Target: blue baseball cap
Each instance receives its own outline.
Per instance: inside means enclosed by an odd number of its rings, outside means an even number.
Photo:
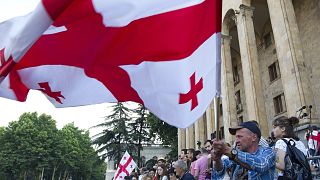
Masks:
[[[248,122],[244,122],[239,125],[240,126],[229,128],[229,130],[230,134],[235,135],[237,130],[244,128],[248,129],[249,130],[253,133],[257,135],[260,140],[261,136],[261,132],[258,126],[257,122],[253,121],[246,121]]]

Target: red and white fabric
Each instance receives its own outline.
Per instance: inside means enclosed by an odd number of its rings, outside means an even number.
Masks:
[[[315,150],[319,149],[320,139],[320,134],[318,130],[313,130],[310,134],[310,135],[308,139],[308,148],[311,149]]]
[[[0,57],[1,61],[0,76],[4,79],[0,86],[0,96],[25,102],[29,89],[41,90],[56,107],[64,107],[77,106],[107,102],[134,101],[143,104],[161,119],[172,125],[183,128],[193,124],[205,111],[213,97],[220,94],[220,41],[222,0],[141,0],[137,1],[129,0],[42,0],[34,12],[26,16],[16,18],[0,24]]]
[[[129,176],[132,171],[137,167],[137,165],[132,158],[130,154],[126,151],[121,160],[118,166],[117,171],[116,171],[114,176],[114,180],[123,180],[125,176]]]

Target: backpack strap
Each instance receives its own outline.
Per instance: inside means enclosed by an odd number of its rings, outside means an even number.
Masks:
[[[288,147],[286,148],[290,148],[293,152],[293,147],[295,147],[296,149],[296,150],[300,151],[302,155],[306,157],[303,153],[302,151],[301,151],[297,148],[295,146],[295,141],[291,139],[289,141],[283,138],[282,140],[286,143]],[[309,170],[310,168],[307,164],[303,163],[300,162],[303,167]],[[293,144],[290,143],[293,142]],[[311,170],[310,171],[311,173]]]
[[[289,141],[284,138],[280,139],[283,140],[287,145],[288,146],[295,146],[295,144],[296,144],[294,140],[290,139]],[[291,144],[291,142],[292,142],[292,143]]]

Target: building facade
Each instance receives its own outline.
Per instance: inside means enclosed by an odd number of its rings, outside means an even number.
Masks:
[[[222,99],[219,112],[219,128],[227,142],[233,142],[233,137],[228,133],[228,128],[248,120],[255,120],[259,122],[263,137],[268,137],[272,129],[272,121],[278,116],[300,116],[301,118],[297,131],[302,138],[307,127],[311,124],[319,125],[320,121],[320,24],[320,0],[223,0],[222,29],[222,45],[221,50],[222,68],[221,72],[222,78]],[[195,148],[197,141],[204,142],[215,129],[214,108],[211,104],[205,114],[193,125],[188,128],[178,130],[179,149],[188,148]]]

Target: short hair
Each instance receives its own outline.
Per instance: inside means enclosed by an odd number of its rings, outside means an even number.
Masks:
[[[184,154],[187,154],[187,149],[182,149],[180,150],[184,152]]]
[[[162,159],[158,159],[157,162],[158,162],[166,163],[166,160],[161,158]]]
[[[185,173],[188,169],[187,164],[182,160],[177,160],[175,163],[175,167],[179,167],[185,171]]]
[[[210,140],[206,140],[204,144],[208,143],[209,142],[212,146],[212,141]]]
[[[158,157],[157,156],[153,156],[152,159],[158,159]]]
[[[192,153],[193,155],[195,151],[195,149],[191,148],[190,148],[187,150]]]

